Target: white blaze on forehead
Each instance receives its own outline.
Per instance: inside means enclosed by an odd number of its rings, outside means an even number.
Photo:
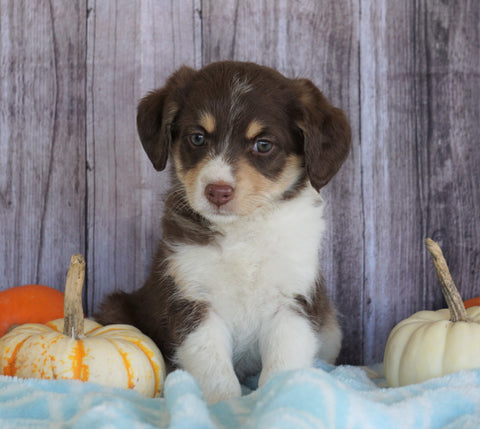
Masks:
[[[231,96],[230,113],[230,120],[235,121],[237,117],[241,112],[242,110],[241,108],[242,106],[240,102],[241,97],[246,94],[253,90],[253,85],[249,83],[246,77],[241,77],[237,75],[234,75],[231,81]]]
[[[234,75],[231,82],[231,92],[232,98],[236,98],[251,91],[253,87],[248,81],[246,77],[241,77],[237,75]]]
[[[218,155],[211,159],[206,162],[199,173],[198,179],[202,186],[205,186],[212,183],[220,182],[224,182],[231,185],[234,185],[235,179],[232,169],[232,166],[226,162],[222,155]]]

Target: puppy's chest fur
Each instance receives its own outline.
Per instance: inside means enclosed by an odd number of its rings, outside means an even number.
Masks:
[[[168,270],[182,296],[190,300],[206,302],[212,310],[224,320],[231,332],[237,346],[241,348],[248,342],[254,341],[259,334],[265,321],[269,320],[281,306],[293,306],[297,296],[308,298],[311,294],[318,274],[318,248],[324,228],[321,202],[318,195],[312,188],[308,187],[293,199],[280,202],[273,207],[232,224],[227,224],[218,227],[219,233],[213,242],[205,245],[177,244],[168,260]]]

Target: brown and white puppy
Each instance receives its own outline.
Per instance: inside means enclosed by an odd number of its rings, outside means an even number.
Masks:
[[[164,87],[147,95],[139,104],[137,122],[140,140],[156,170],[164,170],[168,157],[172,162],[172,186],[165,203],[162,240],[149,278],[142,288],[130,294],[118,293],[109,296],[101,306],[97,318],[101,323],[127,323],[135,325],[155,341],[171,365],[183,368],[197,378],[208,401],[212,402],[239,395],[241,391],[239,379],[260,371],[260,386],[276,371],[309,367],[317,357],[333,363],[340,349],[341,333],[332,306],[327,297],[319,267],[318,254],[325,223],[322,219],[322,201],[318,192],[334,176],[349,152],[350,128],[342,111],[332,106],[315,86],[307,79],[289,79],[269,68],[250,63],[218,62],[196,71],[185,66],[172,75]]]

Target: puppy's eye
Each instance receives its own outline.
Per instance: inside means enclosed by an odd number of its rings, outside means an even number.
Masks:
[[[199,133],[195,134],[193,134],[189,136],[189,140],[192,145],[196,147],[200,147],[206,145],[206,139],[204,135]]]
[[[259,140],[254,143],[253,149],[255,153],[256,152],[260,154],[265,154],[269,153],[272,149],[274,145],[270,142],[263,140]]]

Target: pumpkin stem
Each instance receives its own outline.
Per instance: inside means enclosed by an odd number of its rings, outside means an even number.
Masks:
[[[85,261],[82,255],[78,254],[74,254],[71,259],[67,275],[66,281],[64,301],[64,327],[63,334],[67,336],[71,336],[74,340],[84,336],[84,318],[82,302],[82,291],[85,275]]]
[[[444,297],[451,315],[450,319],[452,322],[465,321],[469,321],[469,319],[462,299],[457,289],[451,276],[446,262],[441,249],[438,244],[429,238],[424,241],[427,249],[431,255],[433,260],[441,287],[442,293]]]

